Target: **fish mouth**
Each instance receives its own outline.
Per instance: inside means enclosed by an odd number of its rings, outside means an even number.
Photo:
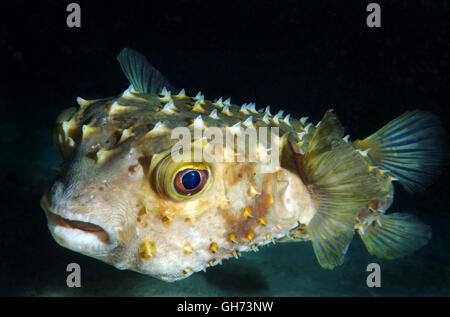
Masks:
[[[52,213],[49,214],[50,218],[49,222],[55,226],[63,227],[70,230],[78,230],[85,234],[94,235],[96,236],[98,240],[105,243],[109,243],[109,236],[107,232],[101,227],[97,225],[87,222],[75,220],[71,220]]]
[[[105,228],[97,224],[90,221],[86,221],[79,215],[68,216],[55,213],[50,209],[45,194],[41,201],[41,205],[44,210],[47,217],[49,230],[56,241],[61,245],[74,251],[88,255],[97,257],[106,256],[117,244]]]

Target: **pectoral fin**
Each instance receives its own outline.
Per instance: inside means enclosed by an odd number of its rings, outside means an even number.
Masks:
[[[299,172],[304,182],[310,187],[313,196],[317,200],[318,210],[307,226],[307,230],[312,243],[315,254],[322,267],[331,269],[338,265],[342,264],[344,256],[353,237],[356,216],[360,209],[372,200],[383,196],[383,191],[375,176],[368,171],[367,162],[361,154],[349,143],[342,139],[343,129],[333,113],[329,110],[325,115],[320,124],[315,130],[304,156],[298,155],[297,159]]]

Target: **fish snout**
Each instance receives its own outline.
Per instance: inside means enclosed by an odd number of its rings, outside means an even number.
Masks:
[[[119,240],[113,229],[103,223],[102,219],[96,217],[84,209],[92,199],[89,194],[81,194],[69,199],[67,195],[67,190],[62,182],[56,181],[48,192],[44,194],[41,200],[41,205],[47,217],[49,230],[54,238],[59,244],[72,250],[78,252],[95,257],[107,256],[111,250],[119,244]]]

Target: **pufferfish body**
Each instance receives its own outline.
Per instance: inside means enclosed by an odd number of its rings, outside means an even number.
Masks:
[[[177,93],[167,79],[148,63],[144,56],[130,49],[123,49],[118,58],[124,72],[132,85],[117,97],[89,101],[78,98],[79,107],[67,109],[58,117],[54,130],[54,142],[64,160],[51,187],[41,200],[51,234],[60,245],[123,269],[129,269],[168,281],[180,280],[229,258],[273,242],[311,241],[317,260],[322,267],[331,269],[341,264],[356,230],[370,253],[381,258],[395,258],[407,255],[426,244],[431,235],[431,229],[414,216],[403,213],[385,213],[392,203],[394,191],[393,182],[398,180],[410,193],[424,188],[436,174],[442,157],[440,138],[442,132],[435,115],[420,111],[408,112],[392,121],[364,140],[350,141],[333,112],[329,110],[318,124],[307,123],[307,118],[295,119],[281,111],[273,116],[269,108],[257,109],[253,102],[239,106],[221,98],[210,102],[200,93],[193,97],[186,95],[184,89]],[[176,133],[181,127],[186,134],[182,138]],[[205,153],[212,153],[215,159],[208,158]]]

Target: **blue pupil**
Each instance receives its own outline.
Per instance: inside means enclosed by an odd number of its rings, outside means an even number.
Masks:
[[[197,171],[191,171],[187,173],[182,177],[182,183],[184,187],[188,190],[190,190],[196,188],[200,183],[200,173]]]

